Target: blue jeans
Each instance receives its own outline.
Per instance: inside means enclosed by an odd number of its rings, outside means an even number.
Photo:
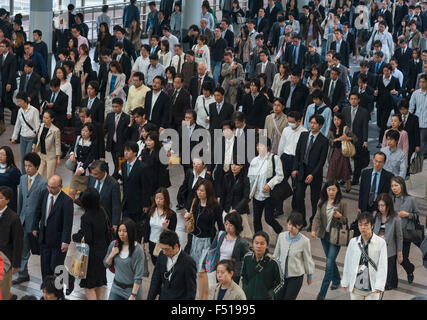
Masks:
[[[20,138],[20,145],[21,159],[22,173],[25,174],[25,168],[24,159],[25,155],[31,152],[32,150],[33,138],[26,138],[22,136]]]
[[[322,246],[324,250],[327,261],[326,262],[326,268],[320,291],[318,295],[323,298],[325,298],[329,287],[330,282],[332,281],[332,284],[338,286],[340,283],[340,276],[339,271],[336,264],[336,259],[340,250],[340,246],[333,245],[329,241],[329,236],[328,236],[321,240]]]
[[[115,292],[110,291],[109,297],[108,300],[117,300],[117,301],[121,300],[125,301],[123,300],[129,300],[119,295],[114,293]]]
[[[222,62],[221,61],[217,61],[211,60],[211,69],[213,76],[214,81],[214,85],[216,88],[221,71]]]

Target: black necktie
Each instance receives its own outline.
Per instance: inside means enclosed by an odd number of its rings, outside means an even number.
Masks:
[[[305,155],[304,162],[307,166],[308,165],[309,157],[310,152],[314,142],[314,135],[311,135],[309,145],[308,143],[308,147]]]
[[[178,92],[176,89],[172,98],[172,104],[175,104]]]
[[[377,180],[378,173],[375,173],[372,185],[371,186],[369,198],[368,203],[369,206],[372,207],[375,200],[375,195]]]

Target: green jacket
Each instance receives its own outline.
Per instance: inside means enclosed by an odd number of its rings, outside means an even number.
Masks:
[[[267,253],[265,255],[258,263],[253,252],[249,252],[244,257],[241,275],[242,277],[243,289],[248,300],[275,300],[275,299],[283,285],[283,277],[279,262],[271,255]]]

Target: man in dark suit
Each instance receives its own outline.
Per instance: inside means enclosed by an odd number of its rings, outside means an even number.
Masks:
[[[323,90],[324,94],[328,96],[328,97],[331,102],[330,107],[333,111],[333,112],[337,112],[341,110],[342,103],[344,102],[345,96],[345,84],[339,79],[340,71],[337,67],[333,67],[330,73],[330,78],[326,78]]]
[[[53,78],[50,83],[50,93],[48,96],[48,102],[45,109],[51,109],[54,113],[55,120],[54,121],[55,126],[62,130],[66,125],[67,117],[68,95],[64,93],[64,92],[60,90],[60,80],[56,78]]]
[[[199,140],[192,140],[191,138],[193,133],[197,130],[204,128],[196,123],[197,117],[196,112],[192,109],[186,109],[184,120],[179,127],[178,132],[180,139],[180,155],[182,159],[182,164],[184,168],[184,173],[190,168],[192,168],[192,152],[195,146],[202,142],[203,137],[199,137]],[[202,156],[199,151],[198,157]]]
[[[370,115],[374,108],[374,89],[368,85],[368,78],[366,74],[360,73],[358,75],[357,81],[357,85],[352,88],[352,92],[357,92],[359,95],[359,106],[360,106],[366,110],[367,110],[369,119],[370,121]]]
[[[76,109],[80,107],[80,104],[82,99],[81,82],[80,78],[73,74],[74,68],[74,62],[70,61],[65,61],[64,63],[64,67],[66,71],[67,75],[67,79],[70,83],[72,87],[72,114],[74,114]],[[67,115],[67,119],[71,119],[71,115]]]
[[[106,212],[115,231],[117,228],[121,220],[121,201],[120,186],[116,180],[108,174],[108,163],[103,161],[97,160],[90,165],[91,176],[90,174],[88,182],[88,187],[92,187],[98,190],[100,197],[100,202]]]
[[[293,44],[292,46],[288,48],[287,53],[285,60],[290,64],[291,68],[292,69],[296,69],[300,71],[304,70],[305,66],[305,56],[308,51],[308,48],[302,44],[301,43],[301,36],[297,33],[292,33],[292,40]]]
[[[120,98],[113,98],[112,104],[113,112],[109,113],[106,118],[104,125],[104,134],[107,134],[106,151],[111,152],[115,168],[113,176],[117,180],[121,178],[118,173],[119,169],[119,158],[123,157],[124,147],[127,137],[128,126],[130,121],[130,117],[123,112],[123,100]]]
[[[397,0],[399,1],[395,4],[394,23],[394,32],[397,33],[397,31],[401,25],[401,23],[404,18],[408,13],[408,4],[407,6],[408,0]]]
[[[61,24],[59,29],[55,29],[53,32],[52,49],[52,51],[55,55],[57,61],[58,60],[58,56],[61,50],[67,49],[68,47],[68,43],[72,36],[70,29],[66,28],[60,28],[64,25]],[[60,20],[62,19],[61,17]]]
[[[279,7],[276,5],[276,1],[274,0],[268,0],[268,5],[265,9],[265,14],[267,18],[268,22],[268,30],[270,31],[273,25],[277,20],[277,14],[281,11]]]
[[[161,9],[158,13],[158,18],[155,24],[153,32],[154,35],[161,37],[163,36],[162,32],[162,28],[165,26],[169,26],[169,22],[165,17],[164,13]]]
[[[23,91],[26,92],[29,98],[29,101],[32,106],[39,110],[40,106],[40,101],[39,97],[41,82],[41,76],[34,72],[34,63],[31,59],[24,62],[24,74],[21,75],[20,80],[19,91]]]
[[[263,0],[249,0],[248,3],[249,18],[253,18],[258,14],[259,10],[259,9],[263,8]]]
[[[111,50],[106,48],[103,48],[101,54],[101,60],[100,67],[98,75],[98,80],[100,95],[101,100],[104,101],[106,92],[106,88],[110,71],[110,70],[109,66],[112,61]]]
[[[265,10],[264,8],[260,8],[258,11],[258,16],[256,20],[255,29],[257,32],[263,36],[266,41],[268,38],[269,29],[268,28],[268,20],[266,16],[265,15]]]
[[[363,74],[366,75],[367,79],[367,84],[370,88],[374,88],[376,85],[376,76],[368,70],[370,69],[369,65],[369,62],[365,60],[364,60],[360,62],[360,71],[356,71],[353,75],[351,85],[352,88],[358,86],[358,78],[359,74]]]
[[[273,24],[272,28],[269,33],[269,37],[267,45],[274,51],[278,50],[279,48],[279,43],[280,37],[285,35],[286,20],[284,16],[279,16],[277,22]]]
[[[385,64],[384,60],[383,62],[384,55],[382,51],[378,51],[374,53],[374,60],[369,62],[369,72],[373,74],[376,77],[383,74],[383,68]]]
[[[153,79],[152,91],[148,92],[145,99],[145,105],[146,119],[151,122],[155,124],[159,129],[165,129],[169,127],[171,110],[170,103],[170,99],[168,95],[162,90],[164,83],[164,78],[158,76]]]
[[[212,137],[215,129],[222,129],[222,123],[227,120],[230,120],[234,111],[233,105],[229,104],[224,101],[224,96],[225,92],[222,87],[219,87],[214,90],[214,97],[216,102],[209,105],[210,123],[210,129]]]
[[[127,31],[120,26],[116,25],[114,28],[114,33],[115,37],[114,42],[115,43],[119,42],[123,44],[123,48],[124,50],[127,54],[130,59],[132,57],[135,62],[137,58],[136,52],[134,46],[130,40],[125,37]]]
[[[412,58],[412,49],[407,47],[407,45],[406,40],[403,38],[399,40],[399,46],[395,51],[393,56],[396,60],[398,64],[398,69],[402,72],[404,77],[404,82],[403,80],[404,87],[406,87],[406,83],[408,79],[410,62]]]
[[[420,58],[420,54],[419,50],[414,50],[412,53],[413,59],[410,60],[409,65],[409,71],[408,78],[406,84],[407,92],[408,94],[412,94],[415,89],[417,82],[418,76],[421,72],[422,74],[423,66],[423,62]]]
[[[160,3],[160,7],[159,9],[164,12],[166,20],[170,20],[170,17],[173,11],[173,8],[174,0],[161,0]]]
[[[311,196],[312,214],[308,231],[311,231],[311,227],[313,219],[317,211],[317,205],[319,200],[323,177],[323,169],[327,156],[329,146],[328,139],[321,134],[320,130],[324,123],[324,118],[320,115],[316,114],[310,117],[310,132],[302,132],[298,141],[292,174],[292,178],[296,179],[296,210],[304,215],[304,228],[307,224],[306,220],[305,195],[307,186],[310,185]]]
[[[184,84],[182,75],[176,75],[173,85],[175,90],[171,93],[170,100],[171,112],[170,127],[176,130],[180,127],[185,116],[185,111],[190,105],[190,95],[188,91],[183,87]]]
[[[206,65],[204,63],[200,63],[197,67],[197,75],[193,76],[190,81],[189,90],[191,96],[192,102],[192,108],[194,109],[196,102],[197,98],[201,95],[203,94],[202,89],[202,87],[206,84],[210,83],[211,92],[215,86],[214,85],[214,80],[207,73]]]
[[[345,125],[349,127],[351,131],[357,138],[357,142],[355,143],[356,153],[354,157],[354,168],[353,179],[352,184],[355,185],[359,184],[359,180],[362,168],[362,159],[363,153],[368,147],[368,132],[369,114],[367,109],[363,108],[360,104],[360,95],[357,91],[350,93],[349,97],[350,107],[344,108],[343,113],[344,115]],[[364,148],[365,150],[361,149]]]
[[[354,34],[350,31],[350,27],[349,22],[344,22],[342,26],[343,26],[343,39],[348,45],[350,55],[351,54],[353,54],[354,57],[355,55],[355,38]]]
[[[142,129],[145,125],[149,123],[146,119],[145,110],[141,107],[137,107],[131,112],[130,117],[130,122],[128,126],[128,134],[127,141],[130,141],[137,142],[141,139],[142,135]],[[152,127],[157,129],[156,125],[152,124]]]
[[[16,77],[16,73],[17,63],[15,55],[9,53],[10,49],[10,42],[6,40],[0,41],[0,61],[1,85],[0,96],[1,100],[0,105],[0,123],[4,124],[4,108],[8,108],[12,111],[11,124],[14,125],[16,121],[18,110],[17,106],[13,102],[12,98],[17,86]]]
[[[66,255],[71,239],[71,234],[73,223],[73,215],[74,209],[72,200],[67,194],[62,191],[62,179],[58,176],[53,176],[48,180],[47,188],[42,192],[36,209],[33,227],[33,235],[39,238],[40,248],[41,271],[43,280],[47,275],[54,275],[55,268],[64,264]]]
[[[186,253],[181,249],[178,236],[175,232],[166,230],[161,233],[159,241],[161,250],[154,269],[147,300],[155,300],[158,295],[160,300],[195,300],[197,289],[196,278],[197,280],[197,270],[195,261]],[[168,260],[176,261],[171,268],[169,265]]]
[[[348,44],[344,39],[343,41],[343,34],[342,30],[338,29],[337,28],[334,33],[336,40],[331,43],[330,51],[331,50],[333,50],[341,54],[342,60],[343,65],[347,67],[348,69],[349,65],[349,56],[350,52]]]
[[[241,104],[242,104],[242,111],[245,115],[246,123],[252,128],[264,129],[265,120],[269,112],[268,105],[268,101],[265,95],[260,93],[260,83],[259,79],[252,79],[250,83],[250,88],[251,92],[243,96]]]
[[[160,43],[160,37],[157,35],[153,34],[150,39],[150,55],[155,54],[157,54],[160,50],[160,46],[159,41]]]
[[[130,58],[124,51],[123,43],[117,41],[114,45],[114,49],[113,60],[114,62],[114,60],[119,62],[122,68],[123,72],[126,76],[126,83],[128,83],[131,74],[132,68],[132,66]]]
[[[229,28],[230,23],[228,19],[225,18],[221,20],[222,37],[226,40],[228,48],[229,47],[234,47],[234,34]]]
[[[137,143],[133,142],[126,142],[124,146],[124,155],[125,161],[121,165],[121,170],[123,178],[123,192],[122,207],[123,217],[127,217],[137,222],[143,221],[148,211],[151,204],[150,199],[150,192],[151,190],[149,180],[149,173],[144,170],[142,166],[142,162],[137,159],[136,157],[139,150]]]
[[[420,137],[419,118],[415,115],[409,112],[409,106],[407,102],[405,103],[399,103],[399,110],[401,115],[402,121],[402,128],[407,132],[408,136],[409,143],[408,158],[408,165],[410,164],[410,160],[413,153],[420,151]],[[407,175],[409,175],[409,170],[407,170]]]
[[[392,14],[390,10],[388,10],[387,5],[388,5],[386,1],[382,1],[381,5],[381,9],[377,9],[377,16],[382,15],[389,29],[389,32],[392,33],[393,31],[393,18]]]
[[[90,81],[87,88],[88,98],[82,100],[81,105],[82,108],[88,108],[91,114],[91,117],[94,123],[101,125],[103,125],[104,121],[105,105],[103,101],[97,97],[99,90],[99,85],[97,81]]]
[[[276,65],[273,63],[269,61],[269,57],[268,52],[262,51],[259,54],[261,62],[258,63],[256,67],[256,73],[259,74],[263,73],[267,76],[267,80],[265,84],[266,88],[271,88],[275,76],[277,72],[276,71]]]
[[[361,178],[358,205],[359,212],[364,212],[366,211],[373,212],[377,209],[377,205],[376,200],[379,194],[384,193],[390,193],[391,178],[395,175],[383,169],[386,161],[386,156],[383,152],[378,152],[374,155],[373,162],[373,168],[364,170],[362,173]]]
[[[305,105],[306,98],[309,93],[308,89],[300,80],[300,72],[297,70],[293,70],[290,77],[290,81],[285,82],[282,86],[280,97],[286,101],[285,110],[284,109],[285,115],[291,111],[297,111],[303,113]]]

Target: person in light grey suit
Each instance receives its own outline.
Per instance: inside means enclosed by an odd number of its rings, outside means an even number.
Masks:
[[[105,210],[110,220],[111,224],[115,231],[121,220],[121,204],[120,187],[117,181],[112,177],[108,173],[108,164],[103,161],[97,160],[92,163],[90,167],[91,175],[89,176],[88,187],[92,187],[96,189],[100,192],[100,198],[101,204]]]
[[[271,88],[275,76],[277,72],[276,69],[276,65],[268,60],[268,53],[264,51],[261,51],[260,56],[261,62],[256,65],[256,72],[258,75],[262,73],[266,74],[267,78],[266,84],[264,85],[268,88]],[[264,71],[263,73],[263,64],[265,64]]]
[[[46,189],[47,181],[37,173],[41,162],[41,160],[38,154],[33,152],[27,154],[24,159],[26,174],[21,176],[18,191],[18,214],[24,229],[24,243],[20,267],[18,277],[13,283],[14,285],[29,281],[28,266],[28,262],[31,252],[30,253],[31,246],[30,237],[32,236],[33,220],[34,222],[35,211],[42,191]]]

